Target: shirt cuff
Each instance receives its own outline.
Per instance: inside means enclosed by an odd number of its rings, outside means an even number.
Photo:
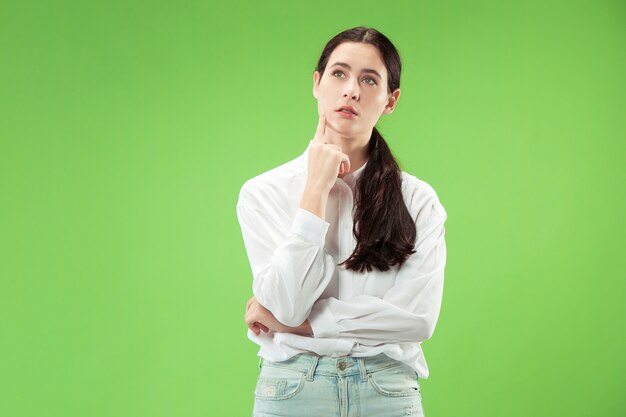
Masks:
[[[336,337],[339,333],[339,327],[328,305],[329,299],[321,299],[314,303],[313,307],[308,317],[309,323],[313,332],[313,338],[329,338]]]
[[[291,228],[291,232],[299,235],[305,239],[315,244],[322,245],[325,243],[325,238],[330,224],[323,219],[308,211],[299,207],[297,211]]]

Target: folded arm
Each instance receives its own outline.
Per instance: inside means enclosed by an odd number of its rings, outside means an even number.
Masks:
[[[325,238],[330,224],[323,219],[299,207],[292,221],[277,210],[271,212],[253,204],[242,189],[237,207],[237,214],[253,275],[253,292],[259,303],[272,312],[278,321],[288,326],[300,326],[309,315],[314,302],[318,299],[330,281],[334,272],[336,261],[324,248]]]
[[[314,304],[309,319],[315,338],[349,338],[364,344],[377,344],[389,342],[419,342],[429,339],[434,331],[441,307],[446,256],[445,231],[444,224],[448,214],[435,196],[417,216],[417,229],[416,250],[399,269],[394,286],[381,298],[368,295],[360,295],[348,300],[342,300],[332,297],[319,300]]]

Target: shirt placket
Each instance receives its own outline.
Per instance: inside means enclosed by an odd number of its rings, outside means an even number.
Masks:
[[[343,180],[338,182],[339,190],[338,237],[338,249],[340,261],[343,261],[350,256],[354,248],[354,239],[352,235],[353,218],[352,220],[353,194],[351,189]],[[340,299],[344,298],[348,299],[354,297],[353,271],[346,269],[342,266],[340,270],[341,278],[339,281],[339,293]]]

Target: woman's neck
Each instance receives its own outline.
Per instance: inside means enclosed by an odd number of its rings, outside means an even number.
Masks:
[[[371,130],[368,134],[357,137],[347,137],[339,135],[334,131],[327,128],[325,137],[328,142],[339,146],[344,154],[348,155],[350,162],[350,170],[339,175],[339,179],[357,170],[367,162],[368,156],[368,152],[369,140],[371,136]]]

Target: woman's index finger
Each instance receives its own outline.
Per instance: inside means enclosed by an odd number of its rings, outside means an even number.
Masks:
[[[324,142],[326,123],[326,119],[324,114],[321,114],[319,117],[317,128],[315,135],[313,140],[318,143],[322,144],[326,143]]]

